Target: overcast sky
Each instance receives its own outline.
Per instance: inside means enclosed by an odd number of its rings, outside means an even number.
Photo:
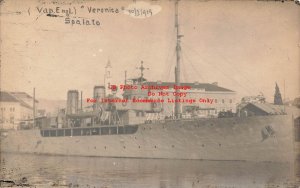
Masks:
[[[142,59],[149,70],[145,70],[145,77],[151,81],[170,81],[174,80],[175,50],[174,1],[112,1],[76,1],[76,3],[51,3],[47,1],[30,0],[24,1],[10,0],[1,3],[1,89],[8,91],[25,91],[32,95],[32,88],[35,87],[37,98],[58,99],[65,99],[69,89],[75,89],[82,90],[85,98],[92,96],[93,85],[102,85],[105,66],[110,59],[113,69],[113,80],[118,84],[122,84],[124,79],[124,70],[128,71],[128,77],[137,77],[139,72],[136,68]],[[300,41],[299,37],[300,19],[300,7],[293,2],[249,1],[179,1],[179,17],[182,37],[182,80],[186,82],[192,82],[196,81],[208,83],[217,82],[221,86],[236,91],[239,97],[243,96],[256,95],[262,92],[269,101],[273,100],[276,81],[283,95],[285,80],[285,95],[291,99],[299,95],[300,81]],[[100,26],[89,26],[65,24],[65,14],[57,13],[55,17],[40,13],[37,8],[56,8],[76,10],[76,15],[70,15],[70,19],[95,19],[100,21]],[[122,13],[88,13],[88,6],[96,8],[105,8],[105,7],[130,9],[139,8],[151,9],[153,15],[145,18],[137,17]]]

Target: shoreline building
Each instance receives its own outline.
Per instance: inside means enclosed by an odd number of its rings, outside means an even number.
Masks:
[[[30,123],[32,123],[33,117],[33,99],[31,96],[24,92],[13,92],[1,91],[0,94],[0,129],[19,129],[21,125],[22,126],[29,126]],[[38,102],[39,101],[35,100],[35,106]]]
[[[156,82],[148,81],[145,79],[138,78],[132,79],[132,83],[128,85],[133,87],[137,89],[129,89],[124,90],[123,97],[129,100],[138,100],[149,99],[162,100],[165,102],[139,103],[131,103],[127,104],[124,108],[133,109],[140,111],[154,111],[166,117],[173,117],[174,113],[175,103],[175,99],[174,92],[186,93],[185,95],[180,97],[181,102],[181,111],[183,115],[193,116],[200,117],[218,117],[220,112],[228,112],[236,113],[236,92],[219,86],[217,83],[209,84],[211,83],[201,83],[197,82],[191,83],[182,83],[181,86],[189,89],[174,90],[175,82],[164,82],[158,81]],[[116,104],[119,108],[123,108],[121,104]],[[153,87],[159,88],[161,89],[153,89]],[[193,100],[195,102],[188,102]],[[148,94],[151,93],[151,96]]]
[[[218,86],[217,82],[210,84],[212,83],[201,83],[197,82],[191,83],[181,83],[181,87],[188,89],[181,89],[177,91],[174,88],[175,82],[164,82],[158,81],[156,82],[146,82],[143,84],[150,86],[154,86],[167,87],[170,89],[162,90],[149,90],[157,96],[161,98],[165,101],[162,105],[163,110],[163,114],[169,116],[174,113],[174,103],[167,102],[169,101],[175,100],[174,92],[185,94],[179,98],[182,100],[194,100],[194,103],[186,102],[181,102],[181,113],[196,112],[195,116],[202,117],[218,117],[219,112],[223,112],[230,111],[234,113],[236,112],[236,92],[226,88]],[[159,93],[160,92],[168,93],[168,96],[160,96]]]

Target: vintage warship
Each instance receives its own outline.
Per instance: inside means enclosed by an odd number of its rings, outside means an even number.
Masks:
[[[181,103],[175,103],[174,115],[170,117],[162,117],[158,115],[162,109],[158,103],[94,103],[92,111],[84,112],[79,110],[78,91],[70,90],[68,94],[68,103],[66,112],[62,112],[56,117],[57,127],[44,126],[48,123],[46,118],[34,118],[34,128],[26,130],[10,130],[2,132],[1,141],[1,152],[13,152],[43,154],[60,155],[85,156],[143,158],[186,159],[209,160],[254,161],[260,161],[293,163],[293,117],[287,114],[243,117],[237,116],[220,118],[216,117],[206,118],[184,118],[181,109]],[[178,1],[175,5],[176,11],[175,15],[177,43],[176,48],[177,55],[175,71],[175,84],[180,87],[180,62],[181,38],[178,21]],[[147,98],[147,90],[133,89],[124,91],[123,99],[142,98]],[[95,86],[94,91],[94,98],[98,100],[111,98],[115,95],[106,95],[105,86]],[[146,83],[142,71],[145,67],[141,66],[141,76],[136,79],[132,79],[130,85],[138,88]],[[157,117],[149,120],[149,116]],[[181,98],[176,95],[175,100]]]

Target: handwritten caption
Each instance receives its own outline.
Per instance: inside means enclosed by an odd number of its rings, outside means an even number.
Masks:
[[[66,6],[55,6],[51,5],[45,6],[46,5],[40,6],[36,6],[33,11],[38,14],[37,19],[41,16],[45,15],[52,18],[64,18],[64,24],[74,26],[95,26],[99,27],[103,24],[100,20],[99,16],[109,15],[113,16],[114,15],[122,14],[127,15],[133,18],[148,18],[153,16],[161,10],[160,6],[156,5],[152,5],[148,3],[142,2],[136,2],[138,3],[129,4],[126,8],[125,6],[115,7],[108,6],[104,7],[97,7],[85,5],[71,6],[72,5]],[[31,15],[31,8],[28,9],[28,14]]]

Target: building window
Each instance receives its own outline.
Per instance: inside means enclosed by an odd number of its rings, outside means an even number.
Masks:
[[[230,99],[230,103],[232,103],[232,99]]]
[[[11,116],[10,119],[10,123],[13,124],[14,124],[14,116]]]
[[[217,103],[217,99],[215,99],[215,103]]]
[[[139,117],[139,112],[137,110],[136,115],[136,117]]]
[[[225,101],[226,100],[222,99],[222,103],[225,103]]]

